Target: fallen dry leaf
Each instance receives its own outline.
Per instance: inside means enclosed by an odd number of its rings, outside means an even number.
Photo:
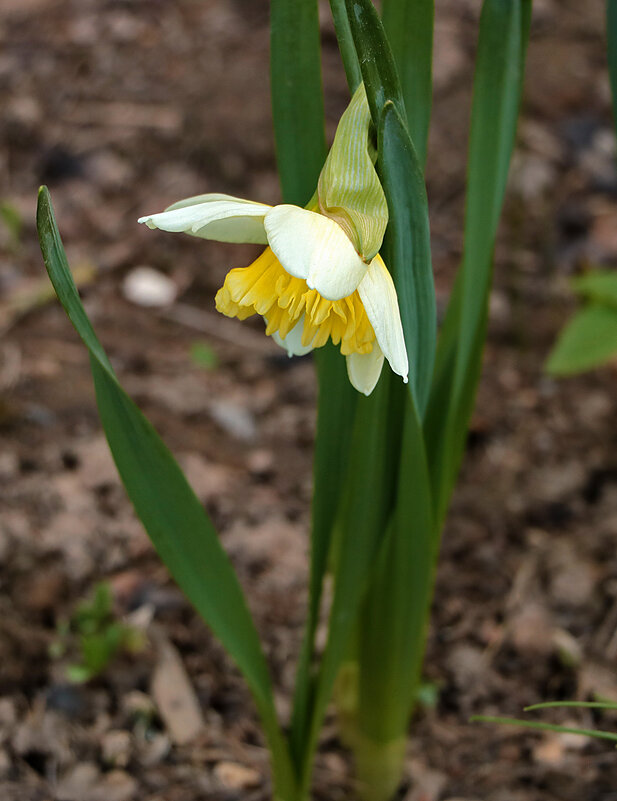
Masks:
[[[197,697],[178,652],[161,631],[157,630],[152,637],[158,651],[158,661],[152,677],[151,690],[161,716],[173,742],[178,745],[185,745],[193,741],[203,728],[204,721]]]

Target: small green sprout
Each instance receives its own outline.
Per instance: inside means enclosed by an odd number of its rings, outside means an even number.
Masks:
[[[216,351],[207,343],[200,341],[196,341],[191,344],[190,351],[190,359],[195,365],[205,370],[213,370],[218,367],[219,361]]]
[[[22,216],[19,210],[15,205],[8,201],[0,201],[0,219],[9,236],[9,244],[12,250],[17,249],[20,243],[23,226],[23,221]]]
[[[101,674],[119,653],[138,653],[144,649],[144,636],[141,631],[117,619],[113,606],[113,595],[110,585],[104,581],[96,585],[92,599],[81,602],[69,620],[60,621],[57,627],[58,638],[50,648],[50,655],[57,660],[76,650],[79,655],[79,660],[68,665],[66,671],[67,678],[74,683],[84,683]]]

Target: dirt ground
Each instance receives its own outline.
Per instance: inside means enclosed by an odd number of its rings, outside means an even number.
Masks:
[[[236,671],[167,576],[122,493],[97,420],[86,353],[47,289],[33,225],[37,186],[49,184],[72,266],[80,271],[86,308],[126,387],[173,449],[222,534],[250,599],[274,674],[282,717],[287,714],[304,614],[315,387],[310,359],[288,360],[255,324],[227,320],[215,314],[212,298],[228,267],[246,265],[256,251],[148,231],[135,220],[184,196],[216,190],[274,203],[278,198],[268,93],[268,4],[263,0],[4,0],[0,1],[0,199],[5,217],[22,223],[0,225],[0,793],[2,801],[225,801],[269,798],[267,758],[251,701]],[[547,699],[617,697],[617,475],[614,368],[558,383],[543,375],[543,361],[574,304],[566,280],[585,268],[617,262],[617,176],[600,0],[536,0],[524,108],[496,256],[496,276],[483,378],[463,472],[446,526],[425,673],[437,701],[420,709],[413,721],[402,798],[412,801],[616,801],[617,758],[611,745],[564,736],[469,724],[471,714],[520,715],[523,705]],[[442,308],[460,255],[467,126],[479,1],[437,0],[435,102],[428,175],[436,281]],[[119,655],[98,678],[79,686],[66,681],[67,656],[54,655],[58,626],[103,578],[112,586],[118,615],[146,631],[147,644],[139,655]],[[324,730],[315,776],[315,799],[354,797],[348,762],[330,718]],[[326,104],[331,135],[348,98],[326,7],[322,8]],[[178,298],[163,310],[133,303],[125,280],[141,265],[168,275]],[[615,727],[616,719],[575,712],[546,718],[586,726]]]

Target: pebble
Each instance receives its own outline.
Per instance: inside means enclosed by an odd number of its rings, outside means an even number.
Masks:
[[[85,801],[90,799],[92,788],[96,786],[99,781],[100,775],[99,769],[94,763],[88,762],[83,762],[75,765],[68,770],[58,783],[57,790],[57,797],[65,801]]]
[[[122,768],[127,766],[131,757],[132,747],[132,739],[130,733],[124,730],[111,730],[104,734],[101,743],[101,749],[103,761],[107,764]]]
[[[156,706],[152,698],[145,693],[137,690],[134,690],[123,696],[121,704],[125,714],[131,718],[138,718],[151,720],[156,713]]]
[[[165,307],[174,303],[178,292],[175,282],[163,273],[147,266],[139,266],[132,270],[125,278],[122,285],[123,294],[131,302],[142,307]]]
[[[236,790],[246,789],[258,786],[261,782],[261,774],[256,770],[238,763],[224,761],[218,763],[214,769],[214,775],[223,786],[229,789]]]
[[[82,801],[128,801],[137,798],[138,785],[137,780],[124,771],[120,770],[114,770],[107,774],[97,787],[93,789],[91,793]]]
[[[540,656],[548,656],[553,650],[553,625],[547,610],[541,605],[535,602],[529,602],[519,611],[510,617],[509,626],[511,639],[516,649],[524,653],[529,653]]]

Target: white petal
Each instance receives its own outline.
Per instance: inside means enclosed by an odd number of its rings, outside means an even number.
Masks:
[[[163,212],[139,218],[138,222],[145,223],[149,228],[173,232],[183,232],[203,238],[226,242],[267,244],[267,239],[263,224],[264,216],[271,207],[267,205],[219,194],[208,194],[186,199],[174,204]]]
[[[270,246],[286,271],[296,277],[305,279],[311,289],[315,289],[326,299],[337,300],[352,294],[366,273],[367,267],[340,226],[332,220],[320,214],[290,205],[279,205],[267,212],[264,222]]]
[[[304,356],[313,350],[312,345],[304,346],[301,341],[303,332],[305,316],[303,314],[297,324],[289,331],[284,339],[276,331],[271,335],[275,342],[281,347],[286,350],[289,357],[296,356]]]
[[[352,353],[346,357],[348,377],[355,389],[367,396],[370,395],[376,385],[381,373],[384,357],[379,346],[375,343],[371,352],[367,354]]]
[[[406,383],[408,379],[408,360],[396,292],[393,281],[381,257],[377,255],[370,264],[365,277],[358,287],[359,294],[380,346],[393,371],[402,377]]]

